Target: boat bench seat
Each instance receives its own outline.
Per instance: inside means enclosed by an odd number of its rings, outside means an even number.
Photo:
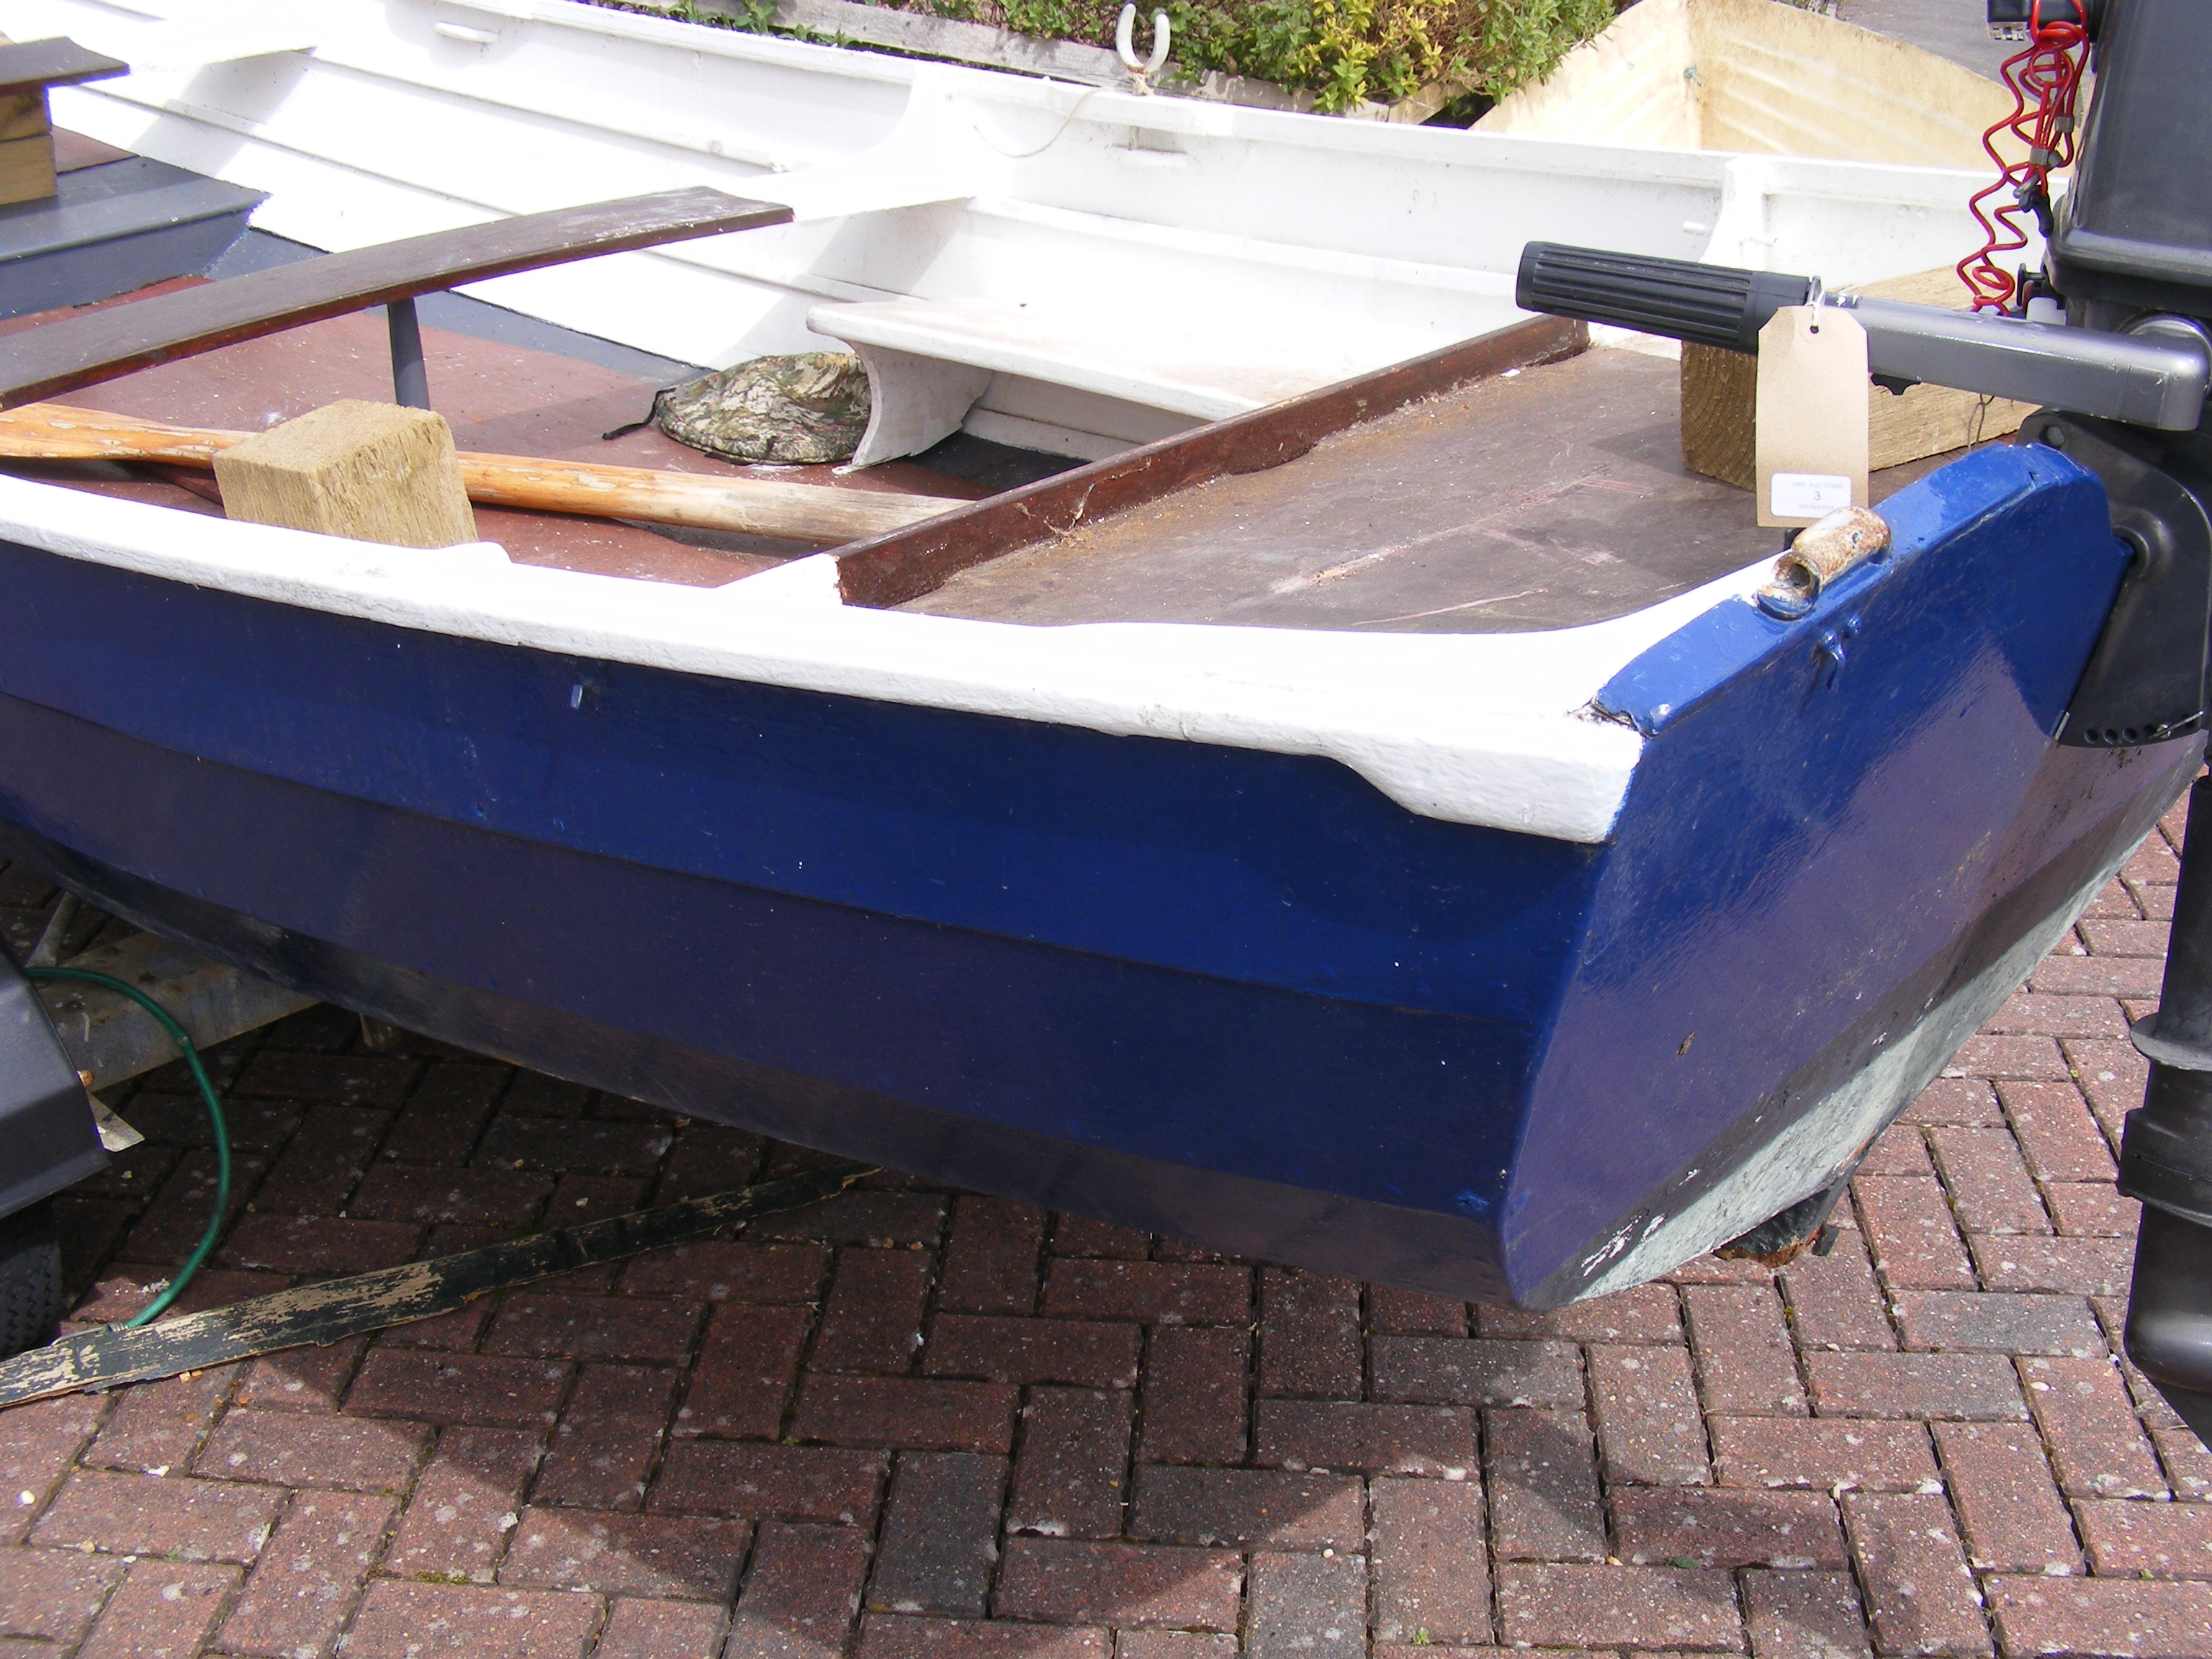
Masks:
[[[1344,365],[1258,361],[1174,337],[1005,302],[903,298],[891,301],[820,305],[809,313],[810,329],[847,343],[860,356],[869,378],[872,403],[869,425],[849,465],[857,468],[924,450],[957,431],[996,374],[1026,378],[1190,416],[1199,423],[1237,416],[1334,382],[1349,372]]]
[[[412,339],[412,300],[419,295],[576,259],[789,222],[790,208],[693,187],[500,220],[313,258],[88,312],[0,338],[0,408],[14,407],[111,380],[149,366],[381,304],[394,310],[395,371],[399,366],[402,312]]]

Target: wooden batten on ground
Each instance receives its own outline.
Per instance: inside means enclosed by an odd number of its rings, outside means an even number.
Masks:
[[[1681,352],[1680,419],[1683,459],[1691,471],[1748,489],[1754,486],[1754,413],[1758,360],[1744,354],[1686,343]],[[1914,386],[1899,396],[1869,384],[1869,468],[1875,471],[2012,434],[2032,410],[2033,405],[1932,386]],[[1868,296],[1964,309],[1966,295],[1954,270],[1946,268],[1870,284],[1859,290]]]
[[[438,548],[474,541],[477,533],[448,424],[436,412],[357,400],[342,400],[254,435],[216,455],[214,465],[227,515],[233,519],[410,547]]]

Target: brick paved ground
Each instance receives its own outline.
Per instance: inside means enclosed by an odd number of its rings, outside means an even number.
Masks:
[[[1543,1318],[1222,1259],[1083,1220],[893,1177],[730,1240],[650,1256],[363,1341],[15,1412],[0,1419],[0,1655],[481,1656],[764,1659],[1206,1659],[1538,1648],[1581,1654],[1747,1652],[1764,1659],[1861,1655],[2212,1655],[2212,1460],[2114,1357],[2135,1222],[2112,1190],[2112,1146],[2142,1083],[2122,1023],[2154,994],[2175,860],[2154,836],[2035,978],[1875,1150],[1835,1253],[1777,1274],[1705,1261],[1661,1285]],[[349,1017],[316,1009],[220,1053],[240,1153],[240,1212],[198,1305],[744,1182],[805,1156],[417,1041],[369,1053]],[[210,1178],[200,1109],[173,1071],[122,1102],[149,1141],[65,1203],[85,1320],[127,1314],[198,1233]],[[0,921],[20,951],[49,895],[0,872]]]

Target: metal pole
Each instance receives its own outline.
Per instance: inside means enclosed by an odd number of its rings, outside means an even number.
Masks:
[[[386,306],[396,401],[399,405],[427,410],[430,408],[419,325],[414,299],[393,300]]]
[[[2127,1353],[2201,1439],[2212,1445],[2212,777],[2193,786],[2159,1012],[2135,1026],[2133,1040],[2151,1062],[2144,1105],[2127,1115],[2120,1163],[2118,1190],[2143,1202],[2125,1336]]]

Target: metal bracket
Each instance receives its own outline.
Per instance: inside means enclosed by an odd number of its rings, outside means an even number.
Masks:
[[[410,297],[389,301],[386,307],[396,403],[402,406],[427,410],[430,408],[420,329],[415,300]]]
[[[2100,420],[2045,409],[2022,424],[2020,441],[2049,445],[2096,474],[2106,485],[2114,532],[2136,550],[2101,634],[2071,699],[2057,738],[2064,745],[2107,749],[2136,746],[2193,732],[2204,724],[2207,700],[2207,645],[2212,638],[2212,518],[2204,503],[2212,498],[2212,479],[2197,459],[2194,438],[2166,439]]]

